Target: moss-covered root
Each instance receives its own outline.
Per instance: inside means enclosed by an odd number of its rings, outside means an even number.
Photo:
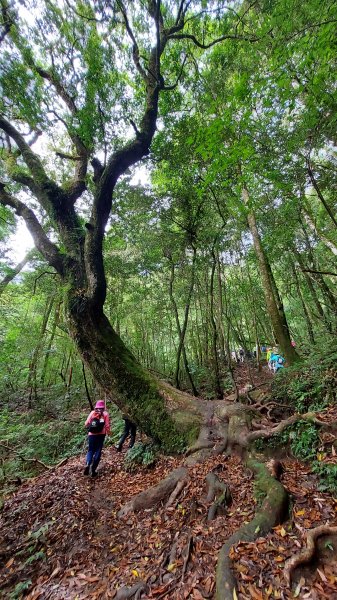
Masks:
[[[216,576],[216,600],[233,600],[233,593],[236,588],[236,582],[231,570],[231,561],[229,557],[230,548],[239,541],[252,541],[261,535],[265,535],[275,526],[281,522],[286,512],[288,505],[288,498],[287,493],[281,483],[271,476],[265,464],[258,462],[253,459],[249,459],[247,463],[247,467],[254,471],[256,475],[256,489],[259,497],[262,493],[265,497],[261,508],[257,511],[253,520],[236,531],[226,542],[222,547],[219,553]]]

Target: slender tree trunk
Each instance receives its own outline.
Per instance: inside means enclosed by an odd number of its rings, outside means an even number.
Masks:
[[[254,246],[258,261],[262,284],[264,292],[267,307],[272,324],[275,336],[288,363],[291,365],[299,359],[298,354],[291,344],[291,342],[288,325],[279,295],[275,296],[277,289],[275,282],[272,276],[270,265],[262,244],[258,230],[254,213],[250,211],[247,216],[248,223],[253,239]],[[245,205],[248,205],[249,199],[248,189],[243,188],[242,194]]]
[[[327,233],[323,232],[322,230],[318,228],[313,216],[307,207],[303,208],[305,221],[310,228],[315,234],[330,251],[336,256],[337,254],[337,244],[329,237]]]
[[[211,255],[212,253],[212,262],[210,282],[210,316],[211,324],[213,332],[212,340],[213,358],[214,364],[215,386],[215,391],[219,399],[223,397],[223,392],[220,379],[217,343],[218,334],[214,314],[214,279],[216,267],[216,255],[215,250],[213,245]]]
[[[230,350],[228,354],[226,350],[227,345],[226,334],[224,329],[223,316],[224,318],[223,297],[221,271],[220,261],[219,254],[217,254],[217,270],[218,292],[219,304],[218,308],[219,318],[218,317],[219,325],[220,336],[221,346],[221,351],[225,358],[228,366],[231,360]]]
[[[318,314],[318,318],[320,318],[324,324],[328,332],[332,334],[332,329],[331,324],[328,319],[321,304],[312,281],[308,274],[305,270],[305,266],[301,255],[295,247],[293,247],[293,251],[304,277],[312,298],[317,310]]]
[[[297,293],[302,305],[302,308],[307,327],[308,335],[311,344],[313,345],[315,344],[315,340],[313,331],[313,327],[311,321],[304,299],[300,284],[294,263],[292,263],[292,269],[296,286]]]
[[[60,318],[60,311],[62,302],[63,301],[59,300],[56,305],[53,324],[51,333],[50,337],[46,351],[45,358],[42,370],[41,378],[40,382],[42,387],[44,386],[45,378],[47,370],[51,350],[55,336],[57,326],[59,322]]]
[[[252,302],[251,304],[253,320],[253,324],[255,336],[256,350],[256,361],[257,367],[259,371],[261,370],[260,357],[260,344],[258,332],[256,312],[255,305],[256,307],[256,298],[251,278],[250,271],[248,263],[247,264],[247,272],[250,289],[250,295]]]
[[[186,372],[194,395],[198,395],[189,367],[184,341],[187,327],[191,300],[194,286],[195,274],[196,248],[193,248],[192,271],[191,276],[191,280],[186,302],[185,309],[183,327],[181,327],[180,322],[178,309],[175,300],[173,292],[174,275],[175,275],[173,262],[171,259],[171,273],[169,287],[169,293],[172,306],[174,311],[176,322],[179,338],[179,342],[177,352],[176,367],[174,379],[176,386],[179,390],[180,386],[179,375],[181,354],[182,355]]]
[[[43,343],[45,334],[48,322],[54,302],[56,296],[52,295],[48,300],[46,304],[40,332],[39,337],[30,362],[27,383],[27,387],[29,391],[29,396],[28,407],[32,409],[32,402],[33,392],[36,401],[37,392],[36,385],[37,366]]]
[[[325,199],[320,189],[317,181],[314,175],[311,165],[310,161],[308,159],[307,164],[307,169],[309,176],[311,182],[316,192],[318,197],[325,209],[330,218],[334,224],[334,225],[337,229],[337,221],[333,212],[331,208]]]
[[[196,344],[197,350],[198,362],[199,366],[203,365],[204,358],[203,351],[203,346],[202,341],[200,337],[200,328],[201,326],[199,320],[199,307],[196,296],[195,298],[195,316],[196,330],[197,346]]]
[[[309,273],[309,277],[313,278],[321,289],[324,296],[333,313],[337,316],[337,303],[336,298],[330,289],[323,275],[318,271],[320,271],[317,267],[314,254],[306,228],[304,223],[302,221],[302,226],[306,245],[308,256],[310,260],[310,264],[312,267],[312,272]]]
[[[227,333],[225,337],[226,348],[226,352],[228,359],[228,368],[231,380],[233,385],[235,396],[236,402],[239,398],[239,393],[237,385],[235,380],[233,367],[231,358],[230,341],[230,332],[231,324],[228,313],[229,309],[229,306],[227,292],[226,280],[225,276],[221,277],[221,268],[219,263],[220,279],[220,283],[222,282],[223,295],[224,303],[224,310],[223,314],[225,318],[227,326]]]
[[[82,371],[84,383],[86,394],[89,404],[91,410],[95,409],[94,408],[90,394],[88,386],[87,381],[86,375],[84,362],[82,360]]]

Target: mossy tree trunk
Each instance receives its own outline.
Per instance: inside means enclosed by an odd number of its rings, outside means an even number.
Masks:
[[[289,365],[297,361],[299,357],[296,351],[292,346],[289,331],[288,325],[284,311],[283,304],[280,298],[267,256],[263,247],[260,235],[258,229],[254,212],[250,208],[247,215],[248,225],[253,238],[254,247],[258,262],[262,285],[263,289],[267,308],[272,325],[275,337]],[[243,186],[242,196],[245,205],[249,206],[249,194],[247,188]]]
[[[70,332],[85,363],[100,386],[117,406],[132,418],[142,430],[156,441],[167,451],[180,451],[197,437],[201,418],[191,397],[176,390],[154,378],[137,361],[114,330],[103,311],[91,306],[84,297],[79,298],[76,291],[69,291],[67,306]]]

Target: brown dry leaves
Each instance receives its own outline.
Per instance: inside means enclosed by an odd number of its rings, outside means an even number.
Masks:
[[[19,582],[32,581],[25,595],[30,600],[86,600],[113,599],[121,588],[139,586],[138,598],[159,600],[206,600],[214,597],[216,558],[222,545],[233,532],[253,517],[256,507],[253,499],[251,478],[238,458],[216,457],[189,469],[190,480],[174,506],[165,510],[162,506],[130,515],[124,520],[116,519],[117,512],[133,495],[157,483],[180,464],[180,459],[164,458],[152,469],[129,474],[123,470],[121,455],[106,447],[102,461],[102,475],[95,481],[82,476],[83,465],[77,458],[55,471],[46,473],[22,485],[15,495],[7,499],[1,518],[1,550],[0,586],[6,598]],[[336,524],[337,502],[328,494],[316,491],[317,482],[308,469],[294,460],[285,460],[283,482],[292,497],[292,513],[289,521],[276,528],[267,536],[252,543],[240,543],[231,549],[235,575],[239,584],[238,600],[258,600],[298,598],[312,600],[337,598],[337,569],[333,557],[337,547],[337,539],[319,549],[323,560],[312,570],[304,567],[295,579],[293,592],[286,587],[283,577],[284,561],[302,548],[307,530],[323,523]],[[207,510],[205,477],[214,467],[218,476],[230,486],[233,500],[227,515],[218,517],[211,524],[206,523]]]

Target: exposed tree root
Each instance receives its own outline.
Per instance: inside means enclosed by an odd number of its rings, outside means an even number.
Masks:
[[[264,438],[265,439],[271,437],[280,433],[287,427],[301,420],[309,422],[317,425],[323,427],[329,428],[335,425],[332,423],[327,423],[316,418],[315,413],[311,412],[302,414],[297,413],[286,419],[281,421],[277,426],[272,427],[268,427],[254,431],[250,432],[247,436],[246,441],[246,446],[249,446],[250,443],[258,439]]]
[[[211,505],[208,512],[207,521],[210,521],[214,519],[218,513],[222,512],[224,514],[227,506],[231,503],[231,493],[229,488],[226,483],[222,481],[213,473],[209,473],[206,477],[206,483],[208,488],[207,501],[212,502],[216,495],[216,493],[220,491],[221,493]]]
[[[184,559],[183,566],[182,570],[181,581],[184,581],[185,574],[186,572],[187,566],[189,559],[192,547],[193,539],[191,535],[190,535],[187,542],[184,553]]]
[[[166,507],[171,506],[176,500],[188,480],[188,466],[204,460],[214,453],[225,450],[229,453],[233,450],[245,454],[253,442],[260,438],[269,438],[281,432],[290,425],[302,420],[327,428],[332,425],[316,418],[315,413],[296,414],[283,420],[275,426],[268,426],[252,431],[254,417],[259,413],[256,406],[249,406],[239,403],[231,404],[223,402],[207,406],[203,414],[204,423],[201,428],[198,439],[186,454],[185,465],[173,471],[163,480],[153,487],[138,494],[119,510],[118,516],[122,517],[132,512],[152,507],[166,498]],[[262,505],[251,522],[246,524],[234,533],[223,546],[219,554],[216,578],[216,600],[233,600],[233,593],[236,588],[236,582],[231,570],[231,561],[229,554],[231,547],[239,541],[251,541],[268,533],[272,527],[282,522],[288,503],[287,493],[281,483],[277,480],[283,466],[275,461],[270,461],[269,465],[250,459],[246,466],[256,474],[256,485],[258,492],[265,497]],[[217,511],[223,509],[230,501],[230,492],[226,484],[219,479],[213,472],[207,476],[208,494],[208,501],[212,502],[216,496],[216,491],[220,493],[209,509],[207,520],[212,520],[216,515]],[[193,538],[189,538],[184,556],[182,579],[186,570]],[[177,551],[177,540],[176,538],[171,551],[172,559]],[[265,409],[271,407],[270,403],[262,407]],[[176,582],[172,581],[171,585],[175,586]],[[215,407],[215,419],[213,413]]]
[[[182,490],[185,486],[188,480],[188,476],[187,476],[177,482],[175,489],[172,492],[167,503],[166,502],[165,508],[167,508],[173,505],[176,500],[179,496]]]
[[[288,505],[288,496],[282,484],[272,477],[264,464],[251,459],[247,463],[248,468],[254,471],[257,476],[256,481],[259,492],[266,494],[264,502],[252,521],[239,529],[230,537],[220,550],[217,567],[216,578],[216,600],[233,600],[233,594],[236,589],[236,582],[231,570],[231,561],[229,554],[231,547],[239,541],[252,541],[262,535],[266,535],[272,528],[282,521]]]
[[[188,471],[186,467],[180,467],[171,472],[168,476],[156,485],[136,495],[126,504],[119,510],[118,515],[119,518],[123,517],[131,513],[154,506],[169,495],[176,487],[179,481],[184,480],[187,478]]]
[[[326,535],[337,535],[337,527],[332,527],[328,525],[322,525],[311,530],[307,534],[306,547],[297,554],[286,561],[284,569],[284,577],[289,587],[291,584],[292,574],[295,569],[300,565],[305,564],[309,562],[313,559],[315,552],[315,543],[317,539],[321,536]]]
[[[306,421],[327,429],[331,429],[337,426],[336,422],[328,423],[317,418],[315,412],[310,412],[302,414],[297,413],[281,421],[275,426],[270,426],[251,431],[254,416],[259,412],[256,407],[242,404],[225,404],[217,408],[217,416],[220,421],[228,422],[228,449],[236,449],[242,452],[244,449],[248,449],[251,444],[258,439],[267,439],[282,432],[287,427],[299,421]]]

